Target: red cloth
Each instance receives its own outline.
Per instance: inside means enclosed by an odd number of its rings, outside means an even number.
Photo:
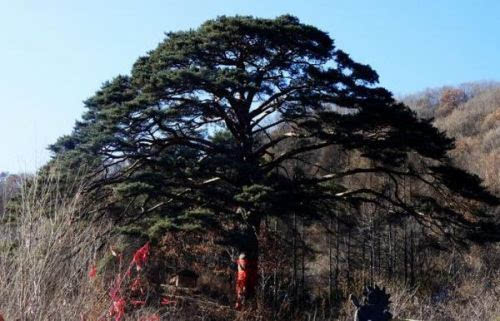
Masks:
[[[246,299],[254,295],[257,282],[258,272],[258,260],[239,259],[236,261],[238,268],[236,283],[236,295],[237,295],[235,308],[239,311],[242,307]]]
[[[253,294],[255,288],[257,283],[258,269],[258,264],[257,260],[242,259],[238,259],[236,262],[238,266],[237,279],[236,284],[236,288],[237,294],[242,294],[246,292],[245,294]]]

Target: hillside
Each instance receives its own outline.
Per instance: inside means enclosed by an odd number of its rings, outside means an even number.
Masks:
[[[401,98],[411,108],[422,118],[434,118],[434,123],[439,129],[446,131],[447,135],[456,139],[456,148],[451,154],[457,165],[478,175],[484,180],[485,185],[497,194],[500,193],[500,82],[478,82],[464,84],[454,87],[445,87],[430,89]]]

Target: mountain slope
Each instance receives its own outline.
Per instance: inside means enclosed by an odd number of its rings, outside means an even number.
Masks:
[[[434,118],[434,125],[456,139],[456,149],[452,152],[452,156],[457,165],[480,176],[491,190],[496,193],[500,193],[500,83],[491,82],[465,84],[454,87],[445,87],[428,90],[402,98],[404,102],[417,112],[420,117],[427,118]]]

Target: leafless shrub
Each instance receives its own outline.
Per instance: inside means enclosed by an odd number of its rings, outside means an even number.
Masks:
[[[498,128],[492,129],[486,133],[482,141],[482,148],[483,152],[487,153],[491,152],[499,147],[500,147],[500,126],[496,127]]]
[[[94,257],[96,240],[101,233],[108,228],[105,224],[93,225],[79,218],[86,211],[87,205],[81,193],[80,181],[62,182],[56,175],[45,179],[36,178],[25,180],[21,186],[19,203],[7,214],[10,218],[9,223],[3,226],[9,233],[10,237],[3,239],[0,255],[0,308],[6,320],[79,320],[83,313],[87,313],[93,308],[102,311],[100,294],[95,292],[87,277],[87,270]],[[53,191],[60,190],[61,184],[77,184],[75,195],[67,196]]]

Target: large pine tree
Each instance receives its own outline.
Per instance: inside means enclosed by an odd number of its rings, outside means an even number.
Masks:
[[[425,120],[420,120],[404,105],[395,101],[390,91],[377,86],[379,75],[369,66],[355,62],[344,52],[336,48],[328,34],[291,16],[270,19],[236,16],[207,21],[195,30],[168,33],[165,40],[155,49],[136,61],[130,76],[119,76],[107,83],[85,103],[87,110],[71,135],[63,137],[51,147],[56,159],[62,159],[69,168],[89,163],[98,179],[92,188],[112,191],[107,201],[124,204],[123,223],[133,221],[151,232],[159,232],[169,228],[213,228],[225,233],[236,245],[241,247],[251,256],[258,255],[258,234],[263,218],[276,215],[284,220],[293,215],[316,219],[338,205],[376,204],[392,209],[388,213],[410,215],[423,225],[453,238],[476,237],[484,224],[482,215],[470,209],[482,202],[493,204],[498,200],[484,190],[478,178],[452,166],[446,153],[453,148],[453,141]],[[347,153],[363,160],[346,167],[325,167],[314,157],[326,149],[333,151],[327,157],[338,158]],[[346,178],[373,175],[385,178],[389,187],[382,190],[375,184],[345,184]],[[410,206],[401,192],[405,178],[418,182],[420,187]]]

